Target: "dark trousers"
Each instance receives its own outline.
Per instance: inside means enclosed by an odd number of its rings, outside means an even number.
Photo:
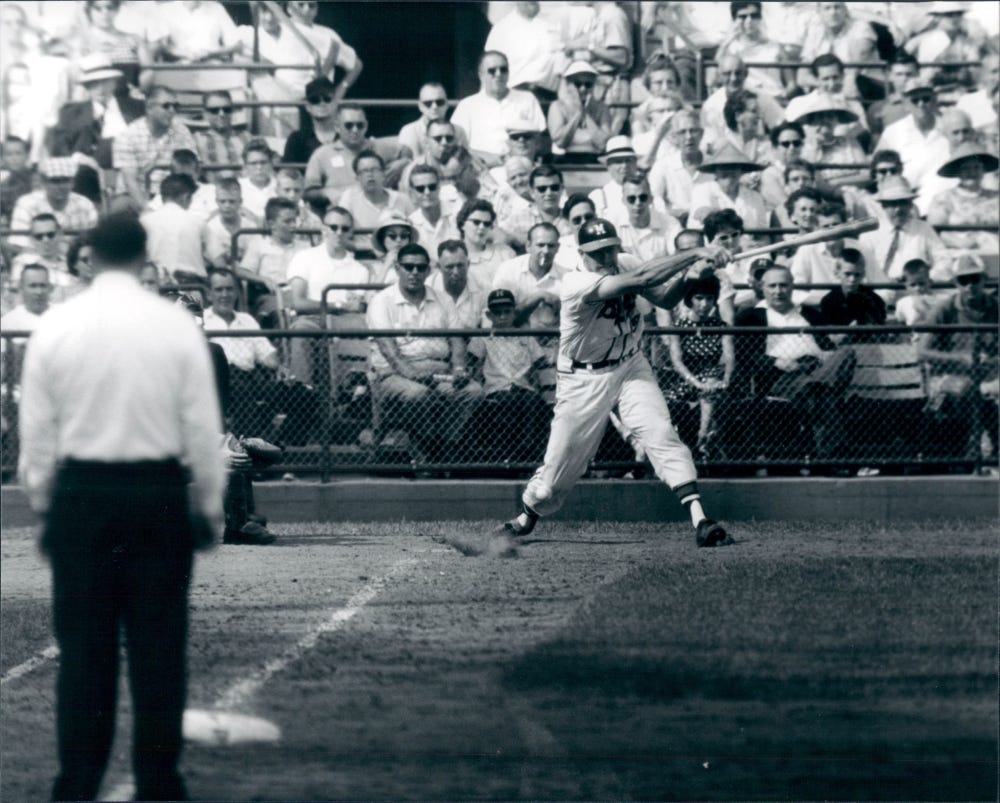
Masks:
[[[184,472],[176,461],[106,464],[70,461],[60,469],[42,543],[52,563],[54,630],[61,654],[57,683],[57,723],[60,770],[52,791],[53,800],[91,800],[96,798],[109,756],[114,732],[120,632],[124,630],[134,714],[133,765],[139,800],[187,799],[177,767],[182,744],[181,726],[186,690],[187,597],[192,563],[192,533]]]

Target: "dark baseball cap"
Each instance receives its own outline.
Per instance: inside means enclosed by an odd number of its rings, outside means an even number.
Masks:
[[[491,310],[503,307],[512,307],[516,306],[516,302],[514,294],[509,289],[498,289],[490,292],[487,301],[487,307]]]
[[[766,271],[779,266],[779,265],[771,260],[762,258],[753,261],[751,264],[750,273],[754,279],[759,279]]]
[[[595,218],[582,225],[577,234],[579,251],[589,252],[613,246],[620,246],[621,242],[613,224],[603,218]]]

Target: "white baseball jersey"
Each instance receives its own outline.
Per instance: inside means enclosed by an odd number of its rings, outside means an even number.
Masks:
[[[641,344],[642,330],[642,316],[635,293],[604,301],[589,301],[584,299],[608,275],[589,271],[576,271],[565,274],[562,279],[560,329],[560,343],[557,367],[559,371],[570,371],[574,362],[591,364],[620,359],[638,350]],[[635,270],[641,263],[629,254],[619,254],[619,271],[624,272]]]

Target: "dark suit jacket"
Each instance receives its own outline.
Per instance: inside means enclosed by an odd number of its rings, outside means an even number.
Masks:
[[[735,383],[737,392],[745,395],[766,396],[775,382],[784,372],[775,366],[775,360],[766,354],[767,334],[754,334],[735,336],[734,343],[736,370]],[[735,326],[764,327],[768,326],[766,311],[764,307],[753,307],[738,314],[735,320]],[[811,326],[820,326],[826,323],[818,309],[803,305],[799,311]],[[836,345],[826,335],[818,334],[814,336],[820,348],[826,351],[835,349]]]
[[[52,156],[69,156],[76,152],[82,153],[95,158],[102,167],[111,168],[111,141],[101,138],[101,124],[94,119],[92,103],[88,100],[64,104],[60,109],[58,122],[49,132],[49,148]],[[144,115],[144,103],[127,95],[117,95],[112,100],[117,103],[127,124]]]

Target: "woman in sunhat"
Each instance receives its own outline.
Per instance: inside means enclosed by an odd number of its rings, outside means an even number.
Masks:
[[[612,118],[607,106],[595,97],[594,90],[598,72],[587,62],[578,60],[571,63],[564,72],[560,84],[557,98],[549,108],[547,119],[548,130],[552,140],[552,152],[564,162],[585,163],[594,163],[611,136]]]
[[[989,225],[995,227],[997,222],[998,192],[982,187],[984,173],[997,172],[1000,161],[997,157],[974,143],[967,143],[960,146],[951,157],[936,173],[943,178],[957,179],[958,185],[935,195],[927,213],[927,220],[933,225]],[[949,247],[975,249],[988,254],[997,254],[1000,249],[996,232],[943,232],[940,237]]]
[[[372,283],[394,284],[397,279],[395,268],[397,252],[405,245],[417,242],[419,234],[406,216],[394,210],[386,210],[380,215],[372,236],[373,250],[381,257],[380,261],[371,265]]]
[[[747,174],[763,170],[764,166],[753,161],[727,142],[719,151],[698,166],[698,171],[711,175],[714,180],[695,184],[692,189],[690,204],[690,213],[687,226],[700,229],[706,216],[712,211],[730,208],[737,212],[747,228],[766,228],[769,224],[770,211],[760,193],[746,186],[741,180]]]

